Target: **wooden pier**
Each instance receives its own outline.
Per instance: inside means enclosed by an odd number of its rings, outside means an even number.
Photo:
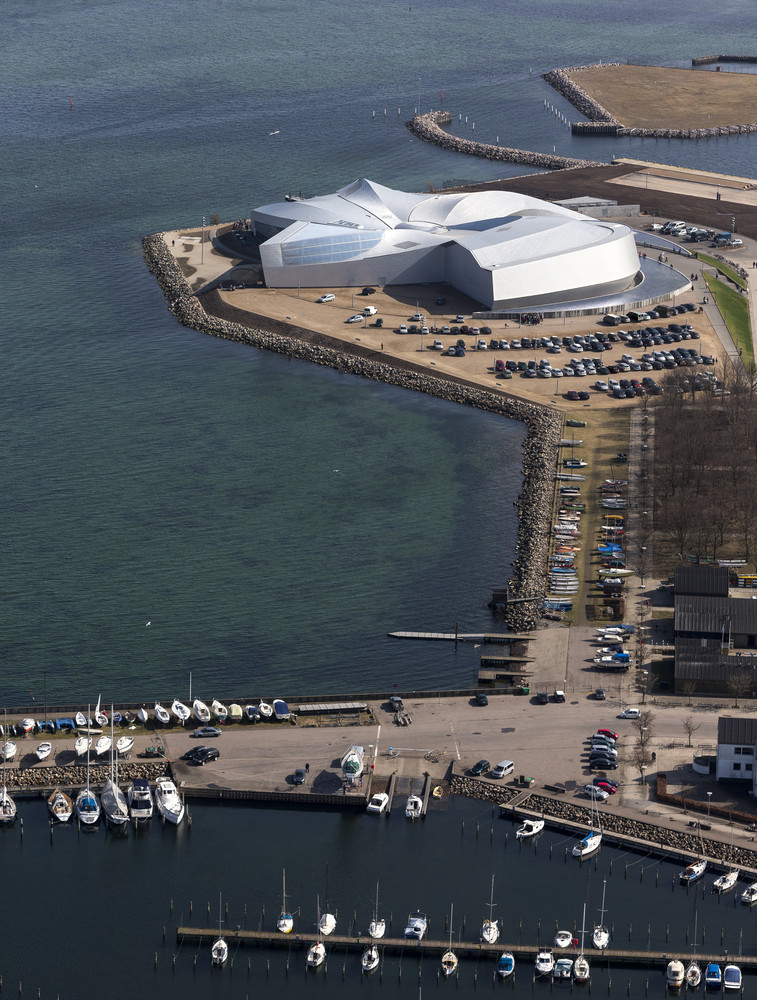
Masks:
[[[425,955],[437,953],[440,957],[449,947],[448,939],[427,939],[419,941],[402,937],[387,937],[372,940],[368,935],[354,936],[333,934],[324,938],[313,932],[304,934],[294,932],[287,935],[277,932],[240,930],[225,931],[224,936],[229,945],[308,949],[315,939],[322,940],[328,948],[336,946],[357,951],[375,945],[383,950]],[[524,971],[535,973],[533,965],[538,952],[547,948],[557,957],[575,958],[578,953],[577,949],[557,949],[548,944],[536,945],[499,942],[494,944],[461,941],[454,944],[454,950],[459,957],[488,957],[494,964],[503,951],[509,951],[519,960],[531,963]],[[685,961],[690,957],[688,952],[679,954],[674,951],[609,948],[600,951],[591,949],[585,953],[590,960],[609,961],[616,964],[664,970],[669,960],[678,957]],[[177,939],[179,943],[211,944],[218,936],[218,928],[178,926]],[[696,953],[697,961],[702,966],[712,962],[721,964],[729,960],[750,971],[757,969],[757,955],[726,956],[722,953]]]
[[[388,637],[407,639],[470,642],[504,644],[518,641],[525,642],[535,639],[532,634],[508,633],[459,633],[455,632],[449,633],[410,631],[396,631],[387,633]],[[533,598],[512,599],[511,603],[519,600],[528,601],[537,600],[541,597],[531,597]]]

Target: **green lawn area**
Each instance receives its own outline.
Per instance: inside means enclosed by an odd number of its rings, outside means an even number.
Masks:
[[[748,367],[754,365],[754,359],[747,298],[712,275],[703,272],[709,291],[713,295],[736,347],[740,350],[744,364]]]
[[[740,277],[734,269],[709,255],[697,251],[696,257],[702,262],[714,268],[742,287],[746,287],[746,280]]]

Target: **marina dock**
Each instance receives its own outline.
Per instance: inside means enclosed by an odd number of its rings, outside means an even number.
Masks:
[[[449,938],[417,940],[405,938],[387,937],[372,940],[368,935],[354,936],[333,934],[324,938],[314,933],[304,934],[294,933],[287,935],[276,932],[237,929],[223,933],[229,945],[271,947],[308,949],[315,939],[322,940],[331,951],[337,947],[347,950],[359,951],[374,945],[383,950],[424,955],[437,952],[440,956],[449,948]],[[534,945],[503,942],[492,944],[470,941],[454,942],[453,949],[458,956],[488,958],[493,964],[504,951],[511,951],[517,960],[530,962],[529,966],[516,968],[516,973],[536,975],[533,965],[538,952],[545,949],[552,950],[555,957],[575,958],[579,950],[554,948],[549,944]],[[590,961],[649,968],[664,971],[669,959],[682,956],[670,951],[608,948],[601,951],[587,949],[585,953]],[[176,931],[178,944],[192,943],[201,946],[204,942],[209,946],[218,936],[218,928],[179,926]],[[757,970],[757,955],[733,955],[729,957],[744,970]],[[723,953],[697,953],[697,962],[703,966],[709,963],[723,963]]]

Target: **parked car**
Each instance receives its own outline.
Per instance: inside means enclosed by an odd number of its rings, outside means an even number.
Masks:
[[[184,761],[192,761],[196,755],[201,753],[208,748],[203,745],[199,745],[191,748],[183,754],[182,754],[180,759]]]
[[[547,692],[538,692],[536,696],[536,703],[540,705],[545,705],[549,703],[549,697]]]
[[[618,787],[618,783],[612,779],[601,777],[596,777],[592,780],[594,785],[602,789],[610,795],[617,793]]]
[[[377,291],[375,288],[368,286],[363,288],[361,294],[365,296],[373,294]]]
[[[335,295],[332,293],[325,293],[317,299],[317,303],[322,303],[335,301]]]
[[[490,770],[491,766],[489,761],[485,759],[481,759],[472,766],[469,773],[473,776],[481,776]]]
[[[292,778],[292,783],[295,785],[301,785],[305,783],[305,770],[301,768],[297,768],[293,773]]]
[[[475,703],[480,706],[488,706],[488,697],[485,692],[477,692],[475,696]]]
[[[602,688],[597,688],[594,693],[595,700],[603,701],[606,700],[606,691]]]
[[[361,314],[354,314],[348,318],[346,322],[351,324],[358,323],[362,323],[364,320],[364,316]]]
[[[444,346],[441,340],[433,340],[432,347],[433,350],[444,351]]]
[[[609,798],[609,793],[597,785],[589,783],[585,785],[583,789],[584,795],[595,800],[604,801]]]
[[[205,747],[189,761],[196,766],[202,766],[208,762],[219,758],[220,754],[217,748],[213,747]]]
[[[624,719],[638,719],[641,713],[639,708],[626,708],[619,714],[619,718]]]
[[[616,761],[609,758],[602,759],[596,758],[598,759],[591,759],[589,763],[589,770],[612,770],[617,769],[618,765]]]
[[[192,738],[197,738],[220,737],[222,732],[220,728],[209,726],[203,726],[195,729],[190,735]]]
[[[614,741],[617,741],[619,737],[618,733],[608,729],[603,728],[597,730],[597,735],[604,736],[608,737]]]

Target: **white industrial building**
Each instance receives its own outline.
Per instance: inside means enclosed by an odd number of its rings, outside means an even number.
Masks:
[[[599,219],[519,193],[502,191],[447,194],[400,192],[362,178],[333,194],[309,199],[287,200],[252,210],[252,228],[263,241],[260,250],[266,286],[322,288],[446,283],[490,309],[526,308],[613,294],[632,288],[639,279],[639,257],[630,227]]]

